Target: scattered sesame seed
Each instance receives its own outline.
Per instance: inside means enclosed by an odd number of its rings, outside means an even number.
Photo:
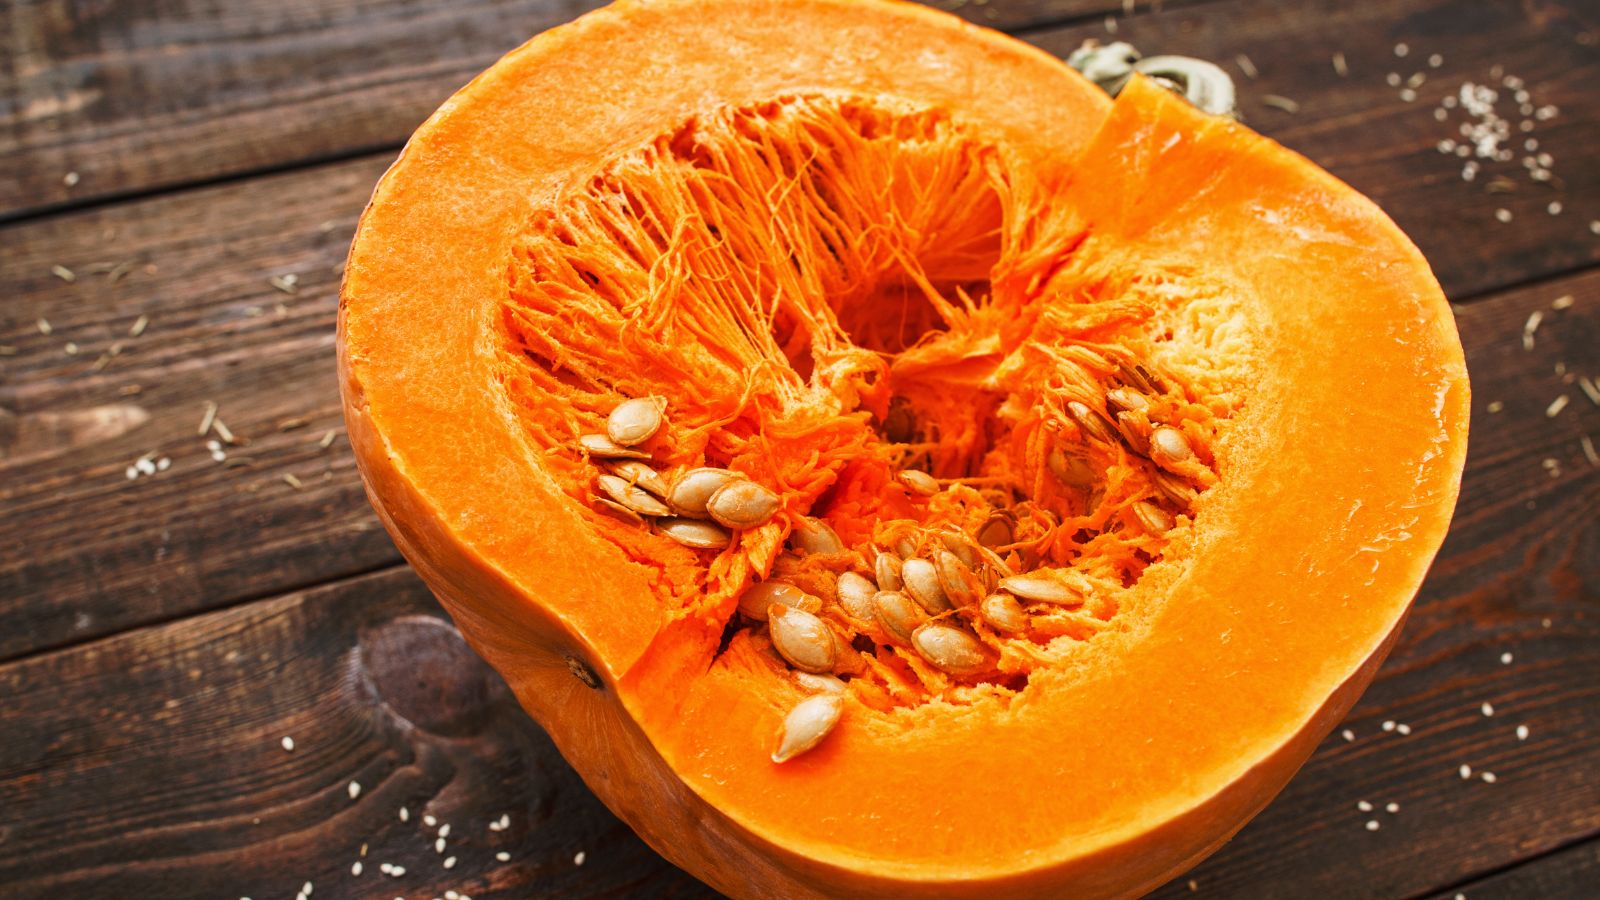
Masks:
[[[1287,113],[1294,114],[1300,110],[1300,104],[1289,98],[1274,94],[1268,94],[1261,97],[1261,104],[1281,110]]]
[[[1420,71],[1414,73],[1407,79],[1406,83],[1408,87],[1415,88],[1420,87],[1426,80],[1426,74]]]
[[[1345,55],[1342,51],[1334,53],[1331,59],[1333,68],[1338,75],[1342,77],[1348,76],[1349,72]]]
[[[403,866],[395,865],[391,865],[388,873],[393,877],[400,877],[404,875],[406,870]]]
[[[218,416],[213,415],[211,426],[216,432],[224,443],[232,445],[236,442],[236,438],[232,432]]]
[[[434,827],[437,823],[437,819],[430,814],[425,814],[423,817],[423,824],[428,827]]]
[[[78,354],[80,350],[79,345],[74,342],[68,341],[64,346],[64,352],[68,355],[74,356]]]
[[[1555,310],[1564,310],[1573,306],[1575,302],[1574,296],[1570,294],[1566,294],[1556,298],[1551,303],[1551,308]]]
[[[1393,814],[1399,813],[1400,805],[1396,802],[1392,801],[1386,804],[1385,809],[1388,813]]]
[[[1466,895],[1463,893],[1457,892],[1459,893],[1455,894],[1453,900],[1467,900]]]
[[[1414,102],[1417,98],[1417,92],[1410,88],[1404,88],[1399,93],[1399,97],[1402,101],[1407,103]]]
[[[459,900],[459,894],[453,890],[447,890],[444,895],[445,900]]]
[[[1398,87],[1401,83],[1401,76],[1396,72],[1391,72],[1386,75],[1386,81],[1389,86],[1394,87]]]
[[[1436,120],[1441,122],[1446,121],[1448,115],[1446,110],[1441,108],[1436,108],[1433,112],[1434,117]]]
[[[1492,704],[1488,702],[1483,702],[1480,707],[1481,714],[1486,717],[1490,717],[1494,715],[1494,708]]]
[[[1369,831],[1377,831],[1380,827],[1380,823],[1376,820],[1370,820],[1366,822],[1365,828]]]
[[[1600,219],[1591,220],[1589,224],[1589,230],[1595,234],[1600,235]]]
[[[1369,801],[1361,800],[1356,805],[1358,810],[1364,812],[1370,812],[1373,810],[1373,806]]]
[[[148,316],[141,314],[134,322],[130,328],[129,332],[130,336],[136,337],[140,336],[144,332],[148,325],[150,320]]]
[[[1382,730],[1385,732],[1393,732],[1396,727],[1396,723],[1392,720],[1387,720],[1382,723]]]
[[[1443,58],[1441,54],[1436,53],[1429,56],[1428,61],[1427,61],[1430,68],[1439,68],[1443,63]]]
[[[1346,742],[1353,742],[1355,739],[1355,733],[1350,729],[1344,729],[1341,733],[1341,735]]]
[[[136,467],[131,465],[126,468],[125,472],[127,480],[134,480],[138,477],[139,473]]]
[[[308,881],[303,884],[300,892],[309,897],[313,892],[313,886],[312,882]]]
[[[1541,619],[1541,627],[1545,629],[1549,629],[1552,625],[1552,620],[1547,617]]]
[[[1587,376],[1581,376],[1576,380],[1580,388],[1593,404],[1600,407],[1600,385]]]
[[[1409,45],[1401,41],[1394,46],[1394,53],[1396,57],[1405,58],[1409,52]]]
[[[1547,471],[1551,478],[1559,478],[1561,474],[1560,464],[1558,459],[1547,457],[1541,461],[1542,467]]]
[[[1485,771],[1480,774],[1481,780],[1486,783],[1495,783],[1497,779],[1495,774],[1490,771]]]
[[[166,457],[162,457],[156,461],[156,467],[157,471],[165,471],[170,468],[172,462],[170,458]]]
[[[447,838],[452,827],[447,823],[440,826],[437,833],[440,838]]]
[[[384,874],[392,874],[393,868],[392,864],[386,862],[380,864],[379,869]]]
[[[358,876],[362,874],[364,866],[362,862],[358,860],[353,863],[350,870],[352,876]]]
[[[1528,726],[1524,725],[1519,725],[1515,730],[1516,737],[1520,741],[1524,741],[1528,738],[1530,731]]]
[[[1255,79],[1259,74],[1251,59],[1246,54],[1238,54],[1236,57],[1236,63],[1243,74],[1248,78]]]
[[[1116,34],[1118,30],[1118,25],[1114,16],[1107,15],[1104,20],[1104,27],[1107,33],[1112,34]]]
[[[42,334],[48,336],[53,333],[53,327],[47,319],[41,317],[36,320],[36,328]],[[1594,226],[1600,226],[1600,220],[1590,225],[1598,233],[1600,233],[1600,229]]]
[[[1543,310],[1533,310],[1525,322],[1522,334],[1522,342],[1524,350],[1532,350],[1535,342],[1534,336],[1541,323],[1544,316]]]
[[[405,822],[409,821],[409,811],[407,807],[402,806],[399,810],[398,817],[401,822]]]
[[[457,857],[453,856],[450,856],[443,861],[443,867],[446,869],[453,869],[457,862]]]
[[[337,436],[335,430],[330,429],[322,437],[319,442],[319,448],[326,449],[331,446]]]
[[[1459,777],[1463,780],[1471,779],[1472,772],[1471,765],[1463,764],[1459,766],[1458,771]]]
[[[1402,735],[1407,735],[1411,734],[1411,727],[1407,724],[1401,723],[1396,726],[1396,731]]]
[[[445,838],[441,837],[435,840],[434,847],[436,854],[443,854],[446,848],[447,843]]]
[[[1547,213],[1553,216],[1560,215],[1564,207],[1560,201],[1551,201],[1547,206]]]
[[[292,473],[282,473],[282,480],[291,487],[296,490],[302,490],[304,486],[303,482],[296,476]]]
[[[352,780],[347,787],[347,793],[350,799],[353,800],[357,799],[360,794],[362,789],[359,782]]]
[[[69,188],[76,186],[80,181],[80,176],[78,172],[74,171],[69,171],[63,175],[62,181],[65,186]]]
[[[198,430],[199,435],[203,436],[210,432],[219,406],[214,402],[206,401],[205,408]],[[208,449],[215,451],[221,447],[214,441],[207,441]]]
[[[1498,208],[1495,212],[1495,218],[1502,223],[1509,223],[1513,218],[1512,214],[1508,209],[1502,208]]]
[[[269,283],[276,289],[285,294],[293,295],[297,293],[298,275],[291,273],[278,276],[273,276],[269,278]]]
[[[1511,664],[1514,658],[1512,652],[1503,652],[1500,656],[1500,664],[1507,665]]]
[[[1497,414],[1504,410],[1504,402],[1497,400],[1488,403],[1486,409],[1491,414]]]
[[[573,858],[574,865],[579,866],[585,865],[586,857],[586,853],[583,851],[578,851]]]
[[[284,736],[279,743],[284,751],[293,751],[295,748],[295,742],[293,738],[289,736]]]
[[[53,275],[63,281],[69,283],[75,282],[77,278],[76,274],[70,269],[61,265],[57,264],[51,266],[50,270]]]
[[[1545,414],[1547,418],[1555,418],[1569,403],[1571,398],[1566,394],[1562,394],[1557,397],[1546,407]]]
[[[511,857],[509,852],[503,851],[495,853],[495,859],[500,862],[509,862]]]
[[[1580,444],[1585,456],[1591,464],[1596,467],[1600,467],[1600,452],[1597,452],[1595,445],[1589,436],[1587,434],[1580,436]]]

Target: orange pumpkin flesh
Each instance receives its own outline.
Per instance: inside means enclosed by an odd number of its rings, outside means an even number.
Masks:
[[[537,38],[478,77],[421,128],[377,190],[350,255],[341,310],[340,358],[348,425],[373,501],[404,554],[599,796],[663,855],[732,896],[1116,896],[1150,889],[1214,850],[1275,794],[1373,677],[1445,532],[1464,458],[1469,389],[1450,311],[1419,253],[1372,204],[1295,154],[1137,80],[1115,102],[1038,50],[922,8],[878,3],[686,1],[618,4]],[[853,549],[893,541],[897,521],[972,528],[997,483],[1073,525],[1039,546],[1083,571],[1089,600],[1080,610],[1034,608],[1031,633],[1010,640],[976,627],[999,653],[998,669],[981,678],[950,678],[877,640],[847,694],[843,722],[815,749],[779,766],[769,759],[783,714],[805,695],[758,627],[734,618],[739,592],[773,571],[823,594],[849,559],[779,556],[797,516],[826,520]],[[665,467],[731,466],[781,493],[784,511],[721,551],[694,551],[588,505],[597,464],[572,448],[624,398],[665,396],[671,425],[643,446]],[[1074,493],[1047,474],[1046,447],[1082,436],[1059,412],[1067,398],[1097,404],[1121,359],[1145,362],[1165,383],[1196,452],[1194,503],[1172,505],[1175,528],[1153,535],[1132,510],[1158,469],[1120,446],[1091,453],[1100,495]],[[893,479],[909,453],[953,488],[925,500]],[[884,436],[895,405],[921,430],[913,450]]]

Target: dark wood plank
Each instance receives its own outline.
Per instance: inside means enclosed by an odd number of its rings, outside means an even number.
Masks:
[[[329,0],[312,4],[285,4],[271,0],[241,0],[222,9],[206,0],[164,0],[158,3],[81,3],[70,0],[17,1],[0,5],[0,141],[9,176],[0,180],[0,215],[325,158],[381,147],[396,147],[447,96],[500,56],[533,35],[602,4],[601,0]],[[1012,29],[1121,10],[1120,0],[944,0],[939,4],[981,24]]]
[[[0,554],[0,657],[87,638],[252,596],[265,596],[399,561],[366,502],[343,432],[333,362],[338,271],[359,211],[387,161],[370,159],[295,176],[271,178],[51,219],[1,232],[9,284],[0,319],[0,369],[0,547],[24,547],[28,552]],[[197,429],[208,401],[242,444],[227,449],[228,463],[215,463]],[[168,470],[129,481],[124,470],[146,452],[172,461]],[[128,268],[125,275],[90,274],[96,262]],[[293,295],[274,287],[269,279],[297,275]],[[54,264],[72,268],[78,280],[68,284],[50,273]],[[142,315],[149,323],[137,338],[129,334]],[[119,344],[121,352],[96,371],[102,357]],[[81,348],[75,357],[64,352],[69,341]]]
[[[1217,60],[1236,77],[1246,123],[1316,161],[1378,202],[1421,247],[1452,298],[1472,295],[1544,274],[1574,269],[1600,261],[1600,211],[1600,94],[1592,86],[1600,76],[1600,7],[1582,0],[1555,0],[1532,7],[1507,0],[1397,0],[1380,4],[1321,0],[1290,4],[1270,0],[1243,0],[1122,20],[1115,35],[1150,53],[1173,53]],[[1459,125],[1469,118],[1457,106],[1442,123],[1433,117],[1445,95],[1458,93],[1464,82],[1492,82],[1514,138],[1510,161],[1482,162],[1473,182],[1462,181],[1463,159],[1438,152],[1440,140],[1460,140]],[[1067,54],[1086,37],[1110,38],[1101,27],[1085,26],[1033,34],[1027,38],[1055,54]],[[1523,134],[1515,93],[1500,83],[1507,75],[1523,79],[1533,108],[1555,106],[1557,113]],[[1540,142],[1533,154],[1550,153],[1553,174],[1549,182],[1533,181],[1523,163],[1528,136]],[[1420,72],[1425,78],[1411,103],[1387,83],[1390,72],[1405,80]],[[1269,94],[1291,99],[1300,105],[1294,114],[1264,104]],[[1340,78],[1330,60],[1342,52],[1350,75]],[[1237,58],[1246,56],[1258,77],[1243,77]],[[1499,208],[1512,214],[1510,223],[1495,218]],[[1428,64],[1433,53],[1442,56],[1438,69]],[[1559,215],[1548,213],[1551,202],[1561,203]],[[1395,56],[1400,43],[1407,45],[1405,58]]]
[[[397,568],[304,593],[255,602],[0,666],[0,895],[130,897],[168,886],[169,896],[285,896],[309,878],[320,896],[366,893],[373,884],[431,897],[447,887],[481,895],[697,896],[698,888],[645,852],[586,797],[493,678],[437,622],[422,587]],[[1161,893],[1184,897],[1191,877],[1203,893],[1233,897],[1395,897],[1458,883],[1600,831],[1600,680],[1600,616],[1600,470],[1582,454],[1580,436],[1600,434],[1600,410],[1552,371],[1557,360],[1588,376],[1600,371],[1600,269],[1464,306],[1459,312],[1478,396],[1469,470],[1456,525],[1395,654],[1350,721],[1354,742],[1333,735],[1279,799],[1217,856]],[[459,861],[450,881],[417,826],[397,820],[399,805],[451,822]],[[406,866],[408,880],[350,881],[361,842],[369,843],[365,879],[380,861]],[[1522,326],[1534,309],[1548,313],[1531,351],[1521,349]],[[1574,403],[1552,419],[1544,415],[1546,399],[1565,389]],[[513,813],[513,834],[490,834],[485,824],[505,810]],[[1461,763],[1497,773],[1495,784],[1458,778]],[[1405,723],[1413,733],[1383,732],[1383,720]],[[353,804],[345,791],[352,778],[364,786]],[[1571,294],[1571,308],[1552,311],[1551,300]],[[578,849],[588,854],[581,872],[569,865]],[[286,733],[297,741],[291,754],[276,743]],[[1556,478],[1541,465],[1547,457],[1560,462]],[[514,854],[508,865],[492,859],[501,848]]]
[[[291,897],[309,880],[317,897],[431,897],[454,889],[476,897],[706,897],[711,892],[660,860],[591,795],[544,735],[516,706],[503,682],[473,655],[409,570],[395,570],[142,631],[0,668],[0,885],[6,898]],[[450,826],[443,854],[433,846],[444,824]],[[400,878],[379,870],[385,864],[404,867]],[[509,829],[488,828],[505,814]]]
[[[1593,898],[1600,881],[1600,840],[1592,840],[1543,857],[1493,876],[1435,894],[1430,900],[1524,900],[1528,898],[1555,900],[1562,898]]]
[[[1585,458],[1583,437],[1600,446],[1600,409],[1555,369],[1564,362],[1570,375],[1600,373],[1600,269],[1457,308],[1474,385],[1472,434],[1465,480],[1453,526],[1393,655],[1345,725],[1356,735],[1351,743],[1335,732],[1274,803],[1215,856],[1156,895],[1185,897],[1192,878],[1203,894],[1248,898],[1315,896],[1389,898],[1429,892],[1600,832],[1600,616],[1600,468]],[[1531,351],[1522,349],[1522,327],[1535,309],[1545,313]],[[1564,392],[1573,402],[1555,417],[1546,417],[1547,404]],[[1573,308],[1553,311],[1551,301],[1574,296]],[[1408,726],[1410,735],[1384,730],[1385,721]],[[1470,780],[1458,774],[1462,764],[1472,767]]]

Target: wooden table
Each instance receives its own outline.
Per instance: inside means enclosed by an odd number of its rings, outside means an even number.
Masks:
[[[412,128],[450,92],[522,38],[588,9],[585,0],[161,0],[4,0],[0,16],[0,568],[0,897],[289,897],[310,881],[317,897],[706,896],[706,889],[653,854],[597,802],[454,631],[391,545],[365,501],[342,428],[332,362],[337,283],[354,222],[372,186]],[[1147,50],[1210,57],[1237,74],[1247,121],[1375,197],[1422,246],[1454,303],[1475,387],[1471,452],[1455,525],[1392,658],[1351,717],[1271,806],[1217,855],[1158,893],[1166,897],[1532,897],[1600,894],[1600,463],[1600,397],[1584,391],[1600,373],[1600,16],[1594,0],[1170,1],[1162,8],[1113,0],[994,0],[959,4],[956,14],[1014,32],[1058,55],[1109,31]],[[1482,161],[1470,182],[1450,144],[1468,113],[1440,105],[1466,82],[1493,85],[1511,125],[1509,160]],[[211,406],[236,440],[214,452],[197,431]]]

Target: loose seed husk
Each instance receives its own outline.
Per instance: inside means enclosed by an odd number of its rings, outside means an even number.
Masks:
[[[913,538],[908,535],[903,535],[895,540],[894,549],[897,555],[903,560],[907,560],[913,558],[916,554],[917,543]]]
[[[671,511],[666,504],[642,488],[616,475],[604,474],[597,477],[597,484],[610,498],[642,515],[653,516],[669,515]]]
[[[828,674],[820,675],[798,671],[793,673],[796,681],[803,689],[818,693],[843,694],[847,689],[846,683],[834,675]]]
[[[1156,535],[1164,534],[1175,526],[1175,519],[1170,513],[1149,501],[1136,501],[1129,507],[1134,518],[1142,529],[1149,534]]]
[[[621,504],[609,499],[601,497],[593,498],[593,503],[596,508],[634,526],[644,525],[645,519],[633,510]]]
[[[984,622],[997,631],[1007,634],[1019,633],[1027,628],[1028,618],[1022,606],[1013,595],[1003,592],[995,592],[984,598],[979,609],[980,615]]]
[[[837,724],[843,712],[843,699],[838,694],[824,693],[809,697],[799,703],[785,716],[778,746],[771,756],[774,763],[783,763],[817,746]]]
[[[774,603],[812,613],[820,612],[823,605],[821,600],[796,586],[784,582],[770,580],[751,585],[739,598],[738,609],[741,614],[754,621],[767,621],[769,609]]]
[[[664,478],[652,467],[636,460],[620,460],[608,463],[607,467],[611,473],[648,491],[658,497],[665,498],[668,492],[668,485]]]
[[[825,622],[814,614],[775,602],[768,609],[768,626],[773,645],[779,654],[796,669],[815,674],[832,672],[838,659],[835,635]]]
[[[1056,446],[1046,456],[1046,467],[1055,478],[1066,486],[1081,489],[1094,485],[1098,479],[1098,474],[1086,458],[1079,454]]]
[[[589,456],[599,458],[618,458],[644,460],[649,458],[649,454],[616,444],[608,436],[600,434],[585,434],[580,437],[578,442],[580,446]]]
[[[1158,470],[1153,473],[1152,482],[1158,493],[1182,507],[1187,508],[1198,498],[1198,491],[1194,486],[1180,476]]]
[[[930,614],[935,615],[949,610],[953,608],[949,599],[941,587],[935,566],[925,559],[914,558],[904,561],[901,573],[905,592]]]
[[[1141,364],[1136,364],[1131,367],[1124,364],[1119,364],[1119,373],[1122,381],[1127,384],[1146,394],[1159,394],[1164,392],[1164,388],[1160,380]]]
[[[856,572],[845,572],[839,576],[837,584],[837,594],[840,605],[854,618],[865,621],[872,621],[874,614],[872,601],[879,588],[871,580]]]
[[[874,598],[875,618],[880,627],[900,644],[909,644],[912,633],[924,618],[919,606],[904,593],[897,591],[880,591]]]
[[[940,531],[939,536],[945,548],[970,568],[975,568],[981,564],[982,560],[977,544],[964,533],[953,529],[948,529]]]
[[[1143,415],[1133,412],[1117,413],[1116,420],[1116,427],[1126,444],[1136,453],[1147,456],[1151,448],[1149,442],[1150,426],[1148,421]]]
[[[829,555],[843,552],[846,548],[838,535],[829,525],[818,519],[807,517],[797,517],[787,541],[791,548],[803,554]]]
[[[959,607],[968,605],[978,600],[981,593],[972,586],[977,580],[974,570],[955,554],[947,551],[940,551],[933,557],[939,585],[943,593],[954,606]]]
[[[608,417],[606,425],[607,436],[618,445],[631,446],[647,441],[657,433],[665,421],[663,414],[665,403],[658,398],[632,398],[618,405]]]
[[[1109,411],[1116,413],[1133,410],[1144,410],[1149,408],[1150,404],[1149,399],[1137,391],[1123,386],[1106,391],[1106,403]]]
[[[1077,593],[1064,584],[1046,575],[1037,572],[1001,578],[998,584],[999,590],[1004,591],[1024,600],[1051,603],[1069,603],[1083,599]]]
[[[727,530],[716,524],[702,520],[686,518],[662,518],[656,520],[657,530],[662,534],[683,545],[698,549],[720,549],[726,547],[731,541],[731,536]]]
[[[895,554],[885,551],[877,551],[874,562],[874,566],[878,590],[900,590],[903,586],[903,581],[901,577],[902,559]]]
[[[1115,432],[1103,415],[1078,401],[1069,401],[1066,405],[1066,411],[1072,420],[1089,439],[1105,443],[1115,443],[1117,439]]]
[[[975,675],[991,670],[995,663],[995,656],[975,635],[963,629],[940,622],[931,622],[922,625],[913,631],[911,643],[914,650],[924,659],[942,671],[959,677]]]
[[[1177,428],[1163,425],[1154,429],[1150,435],[1150,458],[1159,465],[1166,467],[1179,464],[1193,458],[1194,454],[1193,449],[1184,433]]]
[[[723,486],[743,478],[740,474],[726,469],[707,467],[686,470],[675,479],[666,495],[666,500],[681,517],[707,518],[707,503],[712,495]]]
[[[715,522],[734,529],[746,529],[758,527],[771,520],[781,506],[781,499],[776,493],[753,481],[738,480],[727,483],[713,493],[707,500],[706,511]]]
[[[1015,538],[1015,516],[1005,512],[995,512],[978,529],[976,533],[977,543],[982,547],[993,549],[1011,544]]]
[[[940,487],[937,481],[928,473],[915,469],[907,469],[899,472],[898,479],[914,493],[924,496],[931,496],[939,492]]]

